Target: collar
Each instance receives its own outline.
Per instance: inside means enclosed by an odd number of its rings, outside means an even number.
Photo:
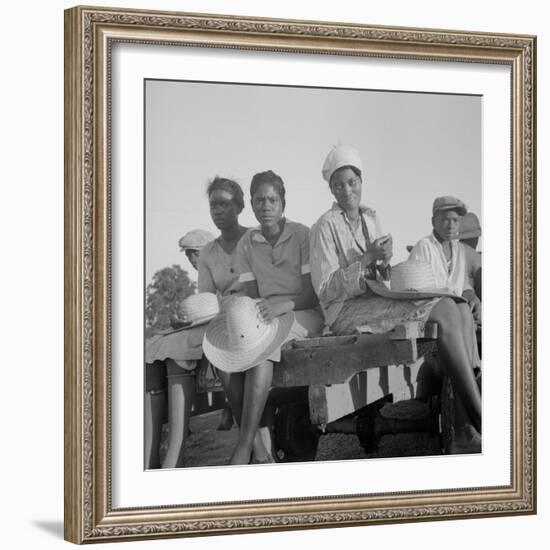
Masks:
[[[434,231],[432,231],[429,236],[430,241],[437,246],[442,249],[442,243],[439,241],[435,235]],[[450,241],[449,240],[450,245],[453,250],[454,251],[458,246],[459,241],[458,239],[454,239]]]
[[[284,242],[297,232],[299,226],[285,217],[284,219],[285,221],[283,229],[275,245],[276,246]],[[250,230],[251,236],[251,240],[256,241],[254,242],[268,243],[261,231],[261,226],[259,225]]]
[[[371,208],[363,204],[360,204],[359,209],[360,214],[362,215],[371,216],[375,216],[376,212]],[[345,216],[345,211],[341,208],[337,202],[336,201],[332,203],[331,211],[335,213],[340,213]]]

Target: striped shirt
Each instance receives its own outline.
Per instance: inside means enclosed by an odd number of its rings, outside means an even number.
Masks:
[[[330,327],[337,318],[346,300],[348,300],[365,293],[366,287],[360,260],[367,245],[361,225],[354,229],[342,208],[335,202],[330,210],[321,216],[312,228],[310,234],[311,268],[313,287],[319,298],[325,318],[326,324]],[[365,206],[360,206],[360,212],[365,222],[371,242],[383,235],[378,218],[373,210]]]

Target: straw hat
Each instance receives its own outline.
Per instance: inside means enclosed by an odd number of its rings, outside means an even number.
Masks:
[[[169,334],[192,328],[209,322],[220,312],[219,303],[216,295],[208,292],[193,294],[184,299],[181,303],[179,309],[179,317],[185,320],[183,326],[176,329],[171,329],[159,332],[159,334]]]
[[[392,267],[390,285],[390,289],[382,282],[371,280],[366,281],[368,285],[375,293],[387,298],[400,299],[427,299],[437,297],[449,297],[458,302],[465,302],[466,300],[461,296],[456,295],[452,293],[446,288],[436,288],[434,274],[431,266],[427,262],[415,260],[407,260]]]
[[[460,224],[459,234],[458,239],[467,239],[479,237],[481,234],[481,229],[479,220],[477,216],[473,212],[469,212],[461,219]]]
[[[181,251],[189,250],[199,250],[209,242],[213,241],[215,238],[211,233],[205,230],[197,229],[190,231],[180,238],[178,242]]]
[[[203,352],[213,365],[223,371],[231,373],[245,371],[259,364],[265,360],[284,343],[289,334],[295,318],[293,312],[287,313],[274,319],[269,323],[265,323],[260,315],[256,305],[257,301],[245,296],[235,298],[228,303],[224,313],[212,321],[208,327],[203,340]]]

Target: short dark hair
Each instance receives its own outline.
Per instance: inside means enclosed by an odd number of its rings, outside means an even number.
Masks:
[[[222,190],[228,192],[232,195],[232,199],[241,212],[244,208],[244,194],[240,185],[236,181],[226,178],[215,176],[208,184],[206,193],[208,197],[216,190]]]
[[[285,189],[283,179],[271,170],[266,171],[257,173],[253,176],[250,187],[250,195],[252,199],[259,186],[263,184],[269,184],[274,188],[280,197],[283,205],[283,210],[286,204],[285,197]]]

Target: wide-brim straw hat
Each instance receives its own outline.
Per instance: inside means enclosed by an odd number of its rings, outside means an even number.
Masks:
[[[269,323],[264,322],[257,308],[257,301],[247,297],[243,296],[235,298],[229,302],[225,310],[209,324],[203,339],[203,351],[208,360],[217,368],[225,372],[232,373],[245,371],[263,362],[285,342],[291,330],[295,317],[292,311],[274,319]]]
[[[220,311],[218,299],[216,295],[208,292],[193,294],[184,299],[181,303],[179,309],[179,317],[188,321],[183,322],[182,326],[175,329],[170,329],[163,331],[159,331],[159,334],[170,334],[202,325],[209,322],[217,316]]]
[[[383,282],[372,280],[366,281],[370,289],[377,294],[383,297],[395,299],[419,300],[440,297],[448,297],[453,299],[457,302],[466,302],[466,299],[453,293],[447,288],[438,288],[435,284],[435,278],[431,266],[426,262],[415,260],[408,260],[399,264],[391,268],[390,289]]]

